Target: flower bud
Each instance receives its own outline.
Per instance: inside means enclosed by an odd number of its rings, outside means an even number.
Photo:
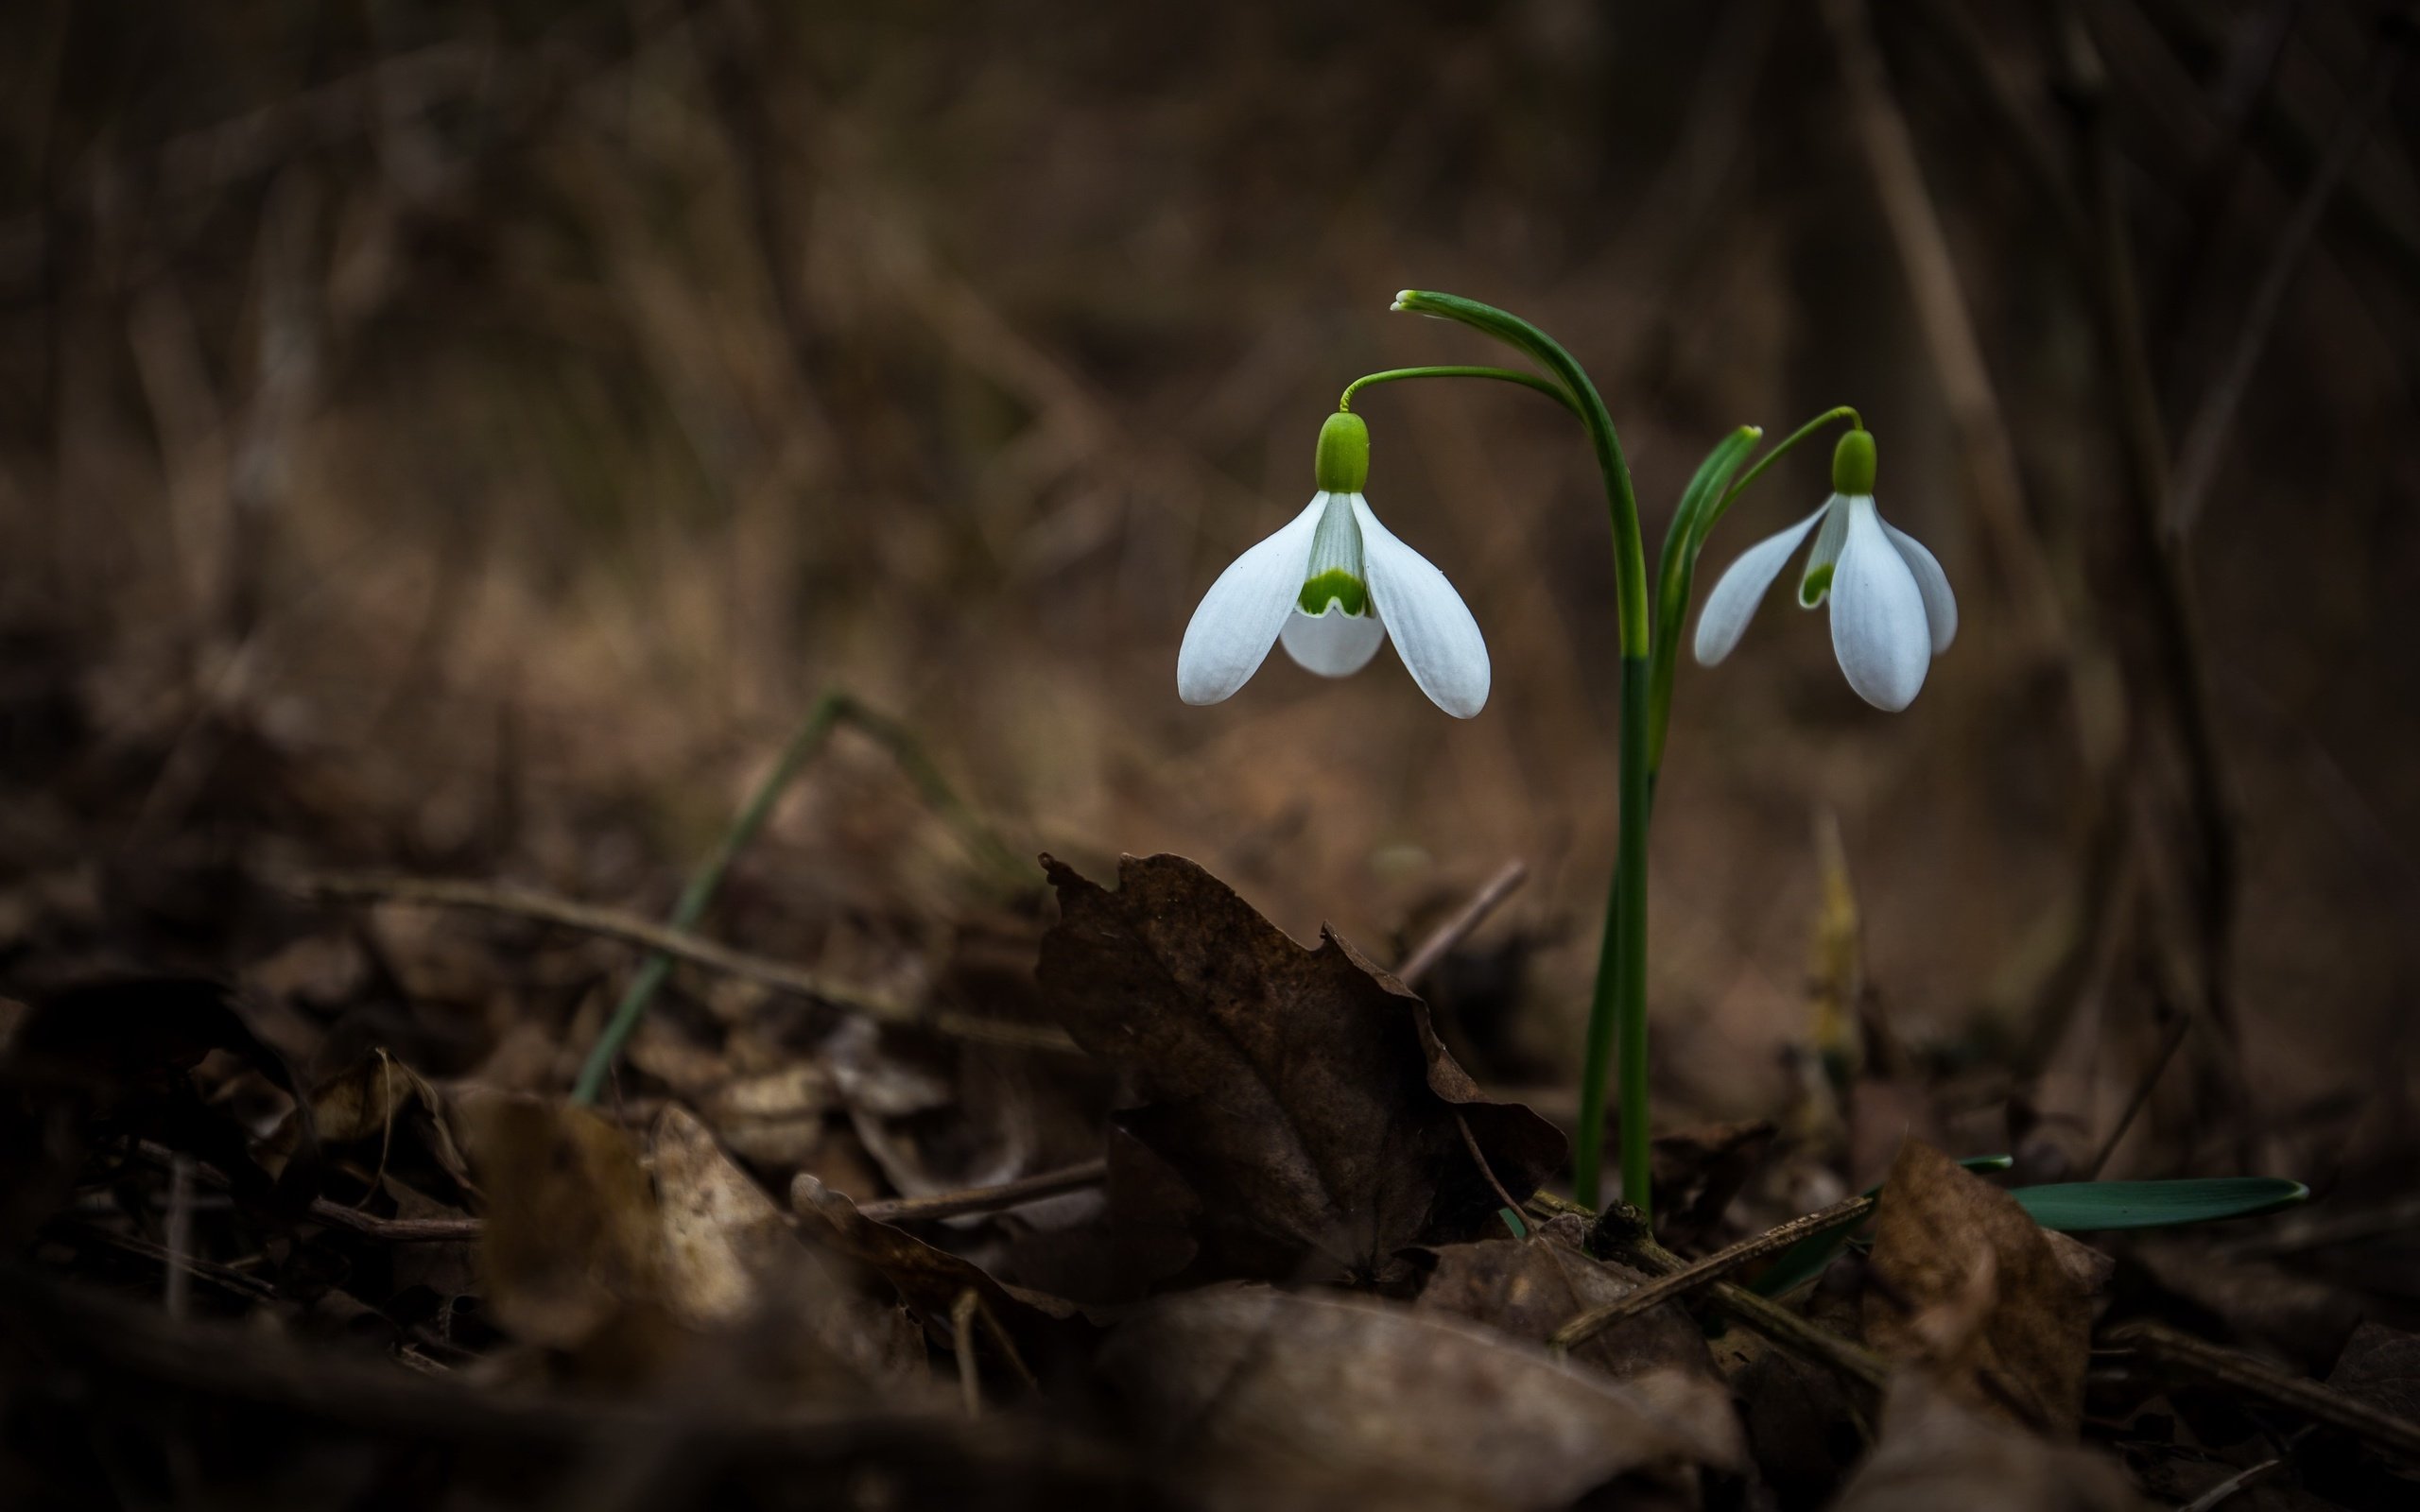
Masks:
[[[1340,494],[1358,494],[1364,491],[1369,467],[1369,439],[1366,425],[1358,417],[1344,411],[1328,416],[1318,438],[1315,467],[1316,487],[1322,491]]]
[[[1870,496],[1874,493],[1876,470],[1876,450],[1874,437],[1862,428],[1843,434],[1837,445],[1832,466],[1832,487],[1835,493],[1848,497]]]

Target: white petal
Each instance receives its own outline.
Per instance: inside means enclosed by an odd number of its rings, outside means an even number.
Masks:
[[[1247,550],[1225,570],[1208,590],[1189,623],[1179,650],[1178,672],[1179,696],[1186,704],[1212,704],[1233,696],[1256,671],[1275,641],[1303,587],[1313,537],[1329,495],[1322,491],[1289,524]]]
[[[1829,507],[1829,504],[1795,524],[1751,546],[1727,568],[1707,597],[1694,639],[1694,655],[1701,665],[1717,665],[1735,648],[1754,610],[1790,553]]]
[[[1946,576],[1934,556],[1915,539],[1880,519],[1877,512],[1876,518],[1890,541],[1896,546],[1914,576],[1922,595],[1930,634],[1931,652],[1937,656],[1947,649],[1954,640],[1958,624],[1956,602]]]
[[[1491,668],[1484,641],[1473,616],[1443,573],[1387,530],[1358,494],[1352,504],[1361,530],[1368,585],[1378,615],[1417,685],[1438,706],[1456,717],[1470,718],[1482,710],[1490,689]]]
[[[1833,582],[1831,616],[1835,653],[1852,688],[1876,707],[1893,712],[1907,708],[1922,686],[1932,651],[1923,597],[1911,569],[1880,527],[1871,498],[1849,499],[1849,524]]]
[[[1830,591],[1831,579],[1828,575],[1810,595],[1807,586],[1823,569],[1835,567],[1846,540],[1850,500],[1835,493],[1826,500],[1824,524],[1819,532],[1803,570],[1796,598],[1801,607],[1810,610],[1824,605]]]
[[[1349,615],[1332,599],[1321,616],[1310,616],[1297,610],[1286,619],[1279,640],[1293,661],[1311,672],[1330,678],[1341,678],[1357,671],[1370,661],[1385,639],[1384,626],[1374,614]]]

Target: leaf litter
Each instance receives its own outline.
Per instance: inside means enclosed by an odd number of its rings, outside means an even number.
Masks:
[[[362,1441],[447,1448],[436,1504],[471,1504],[504,1483],[641,1488],[667,1503],[817,1500],[765,1487],[845,1484],[897,1503],[1499,1507],[1584,1505],[2115,1508],[2283,1473],[2359,1505],[2395,1504],[2411,1469],[2360,1427],[2411,1415],[2410,1334],[2378,1322],[2303,1344],[2334,1384],[2251,1399],[2126,1344],[2119,1321],[2156,1316],[2258,1345],[2278,1323],[2217,1287],[2191,1237],[2089,1246],[2042,1228],[2004,1189],[1920,1139],[1899,1142],[1862,1256],[1851,1250],[1787,1307],[1718,1280],[1690,1285],[1560,1350],[1565,1326],[1796,1211],[1797,1193],[1846,1190],[1821,1147],[1761,1123],[1700,1122],[1657,1142],[1671,1205],[1655,1235],[1564,1203],[1565,1137],[1549,1118],[1483,1088],[1439,1039],[1424,1000],[1331,930],[1305,949],[1192,861],[1124,857],[1112,888],[1046,857],[1051,903],[973,904],[982,956],[885,969],[936,1007],[1015,1025],[993,1042],[674,971],[600,1107],[560,1095],[601,996],[593,943],[549,941],[542,971],[515,975],[534,937],[516,926],[398,932],[442,962],[441,1012],[493,990],[535,994],[493,1052],[444,1066],[443,1036],[356,1037],[394,981],[348,925],[268,941],[282,967],[241,992],[206,978],[88,976],[7,1017],[8,1215],[22,1295],[45,1300],[4,1336],[10,1359],[73,1360],[74,1390],[214,1413],[216,1484],[284,1495],[308,1455]],[[190,1298],[164,1316],[157,1294],[176,1272]],[[489,1078],[513,1035],[521,1072]],[[498,1438],[520,1444],[518,1471],[498,1469]]]

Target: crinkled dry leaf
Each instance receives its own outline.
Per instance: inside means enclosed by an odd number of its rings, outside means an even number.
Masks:
[[[1043,858],[1063,915],[1044,940],[1038,976],[1057,1014],[1082,1047],[1124,1071],[1146,1100],[1120,1123],[1177,1171],[1202,1205],[1197,1234],[1210,1262],[1231,1274],[1290,1276],[1312,1255],[1363,1277],[1379,1273],[1404,1246],[1483,1234],[1500,1203],[1456,1125],[1464,1119],[1497,1179],[1517,1200],[1562,1162],[1565,1143],[1553,1126],[1523,1107],[1486,1102],[1436,1038],[1423,1003],[1329,931],[1316,952],[1300,947],[1216,878],[1184,857],[1122,858],[1117,891],[1105,891],[1050,857]]]
[[[865,1217],[849,1197],[829,1188],[811,1175],[800,1174],[792,1184],[792,1206],[801,1215],[819,1221],[821,1234],[835,1251],[880,1274],[940,1338],[950,1336],[952,1309],[961,1296],[973,1291],[990,1315],[1029,1355],[1067,1332],[1083,1329],[1073,1304],[1043,1294],[1002,1284],[977,1264],[927,1244],[895,1227]]]
[[[626,1309],[654,1301],[662,1293],[661,1227],[651,1184],[631,1136],[589,1109],[511,1094],[466,1095],[458,1105],[466,1139],[486,1195],[480,1259],[488,1302],[501,1324],[526,1342],[574,1349]]]
[[[1657,1206],[1657,1228],[1665,1243],[1674,1247],[1693,1247],[1714,1234],[1734,1197],[1770,1155],[1776,1133],[1772,1122],[1761,1120],[1696,1125],[1657,1135],[1652,1142],[1652,1185]]]
[[[1167,1442],[1176,1457],[1169,1470],[1211,1509],[1367,1506],[1470,1509],[1558,1507],[1623,1473],[1668,1464],[1738,1465],[1741,1449],[1725,1393],[1709,1382],[1668,1371],[1619,1383],[1463,1320],[1368,1298],[1216,1286],[1161,1299],[1118,1327],[1104,1346],[1098,1366],[1149,1440]]]
[[[1876,1449],[1846,1485],[1835,1512],[2134,1512],[2144,1507],[2117,1466],[2092,1452],[2010,1430],[1962,1407],[1932,1381],[1908,1373],[1895,1382],[1886,1402]]]
[[[1527,1342],[1544,1345],[1554,1332],[1582,1313],[1617,1300],[1647,1281],[1644,1276],[1614,1263],[1597,1262],[1570,1246],[1541,1233],[1525,1240],[1488,1240],[1440,1247],[1430,1252],[1436,1264],[1415,1305],[1472,1319]],[[1702,1328],[1676,1302],[1668,1302],[1591,1336],[1571,1354],[1622,1380],[1663,1368],[1715,1382],[1715,1366]]]
[[[452,1125],[444,1099],[425,1078],[384,1050],[375,1050],[312,1090],[308,1103],[323,1146],[357,1143],[374,1146],[374,1155],[363,1155],[364,1164],[374,1157],[382,1170],[401,1141],[419,1146],[463,1192],[475,1194],[467,1161]],[[299,1106],[266,1142],[263,1164],[274,1169],[281,1164],[300,1138],[302,1110]]]
[[[786,1287],[812,1260],[771,1198],[725,1155],[704,1125],[687,1109],[674,1103],[661,1112],[649,1136],[649,1159],[662,1212],[666,1297],[675,1315],[699,1324],[736,1321],[759,1310],[769,1286]]]
[[[1906,1141],[1882,1190],[1862,1308],[1866,1342],[1884,1355],[1922,1366],[1960,1402],[2039,1431],[2070,1434],[2080,1419],[2090,1322],[2088,1295],[2045,1234],[2015,1200],[1921,1141]]]
[[[798,1327],[821,1350],[862,1381],[890,1383],[921,1372],[922,1348],[905,1350],[891,1313],[852,1297],[820,1263],[769,1195],[728,1156],[700,1118],[676,1103],[660,1114],[650,1137],[649,1158],[663,1222],[665,1304],[674,1317],[696,1326],[752,1326],[769,1318]]]

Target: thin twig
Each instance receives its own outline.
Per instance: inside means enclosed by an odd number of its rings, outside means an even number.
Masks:
[[[274,1300],[278,1294],[272,1285],[226,1265],[187,1255],[177,1255],[167,1246],[132,1234],[123,1233],[89,1222],[76,1221],[71,1226],[79,1234],[163,1264],[170,1271],[197,1276],[237,1296],[255,1302]]]
[[[2221,1503],[2256,1481],[2285,1465],[2285,1457],[2279,1456],[2256,1464],[2218,1483],[2187,1503],[2179,1508],[2177,1512],[2211,1512]]]
[[[1107,1161],[1098,1159],[1002,1183],[922,1196],[866,1202],[856,1205],[861,1216],[877,1222],[891,1223],[928,1220],[1001,1211],[1097,1185],[1106,1180]]]
[[[643,947],[708,969],[883,1022],[919,1027],[958,1038],[1020,1048],[1075,1054],[1078,1048],[1063,1032],[1050,1027],[941,1011],[927,1013],[788,964],[733,950],[698,936],[667,928],[633,913],[579,903],[532,889],[464,880],[350,874],[307,874],[291,880],[291,886],[310,896],[336,900],[388,902],[493,913],[549,923]]]
[[[2169,535],[2180,538],[2191,532],[2215,480],[2232,423],[2288,296],[2332,198],[2392,102],[2411,58],[2411,46],[2397,34],[2373,66],[2368,91],[2346,110],[2341,127],[2272,249],[2268,265],[2244,315],[2228,360],[2194,415],[2180,454],[2164,524]]]
[[[959,1293],[951,1309],[952,1334],[963,1402],[968,1418],[980,1418],[982,1409],[979,1373],[975,1350],[974,1325],[981,1301],[979,1294],[970,1286]]]
[[[2194,1017],[2191,1012],[2179,1009],[2152,1057],[2143,1070],[2124,1109],[2097,1150],[2082,1176],[2082,1180],[2097,1180],[2149,1100],[2190,1029]]]
[[[1457,1109],[1454,1118],[1467,1150],[1480,1173],[1504,1208],[1517,1214],[1521,1205],[1512,1197],[1495,1174],[1464,1116]]]
[[[1609,1327],[1639,1314],[1664,1301],[1716,1280],[1742,1265],[1783,1250],[1806,1236],[1863,1218],[1876,1208],[1877,1198],[1862,1194],[1789,1221],[1662,1276],[1614,1301],[1578,1314],[1558,1329],[1548,1341],[1553,1348],[1570,1349]]]
[[[1490,917],[1528,878],[1527,863],[1517,858],[1506,862],[1461,908],[1423,940],[1405,958],[1393,974],[1408,987],[1415,987],[1450,952]]]
[[[1716,1280],[1708,1287],[1708,1300],[1717,1310],[1806,1359],[1824,1366],[1878,1396],[1887,1384],[1890,1366],[1878,1356],[1768,1298],[1727,1280]],[[1686,1263],[1652,1239],[1643,1224],[1634,1224],[1621,1241],[1651,1273],[1666,1277],[1685,1268]],[[1530,1208],[1550,1216],[1571,1215],[1593,1221],[1598,1217],[1593,1209],[1543,1191],[1531,1196]]]
[[[170,1320],[182,1321],[189,1308],[193,1210],[193,1160],[181,1154],[171,1159],[169,1204],[165,1236],[165,1270],[164,1278],[164,1310]]]
[[[2108,1336],[2111,1344],[2130,1347],[2159,1363],[2184,1368],[2352,1435],[2420,1465],[2420,1423],[2386,1413],[2328,1385],[2288,1372],[2258,1358],[2204,1341],[2155,1321],[2141,1320],[2119,1327]]]
[[[1920,325],[1963,457],[1979,511],[2017,590],[2015,596],[2043,649],[2064,653],[2069,643],[2057,582],[2028,523],[2015,453],[1941,219],[1925,181],[1911,129],[1893,94],[1864,0],[1825,0],[1823,8],[1877,198],[1893,238]]]
[[[462,1242],[476,1239],[484,1229],[483,1220],[473,1215],[457,1218],[386,1218],[365,1213],[322,1198],[313,1198],[307,1212],[311,1220],[348,1228],[372,1238],[404,1243]],[[222,1191],[233,1186],[229,1177],[216,1168],[150,1141],[136,1141],[130,1148],[143,1160],[173,1174],[181,1161],[188,1165],[194,1180]]]

